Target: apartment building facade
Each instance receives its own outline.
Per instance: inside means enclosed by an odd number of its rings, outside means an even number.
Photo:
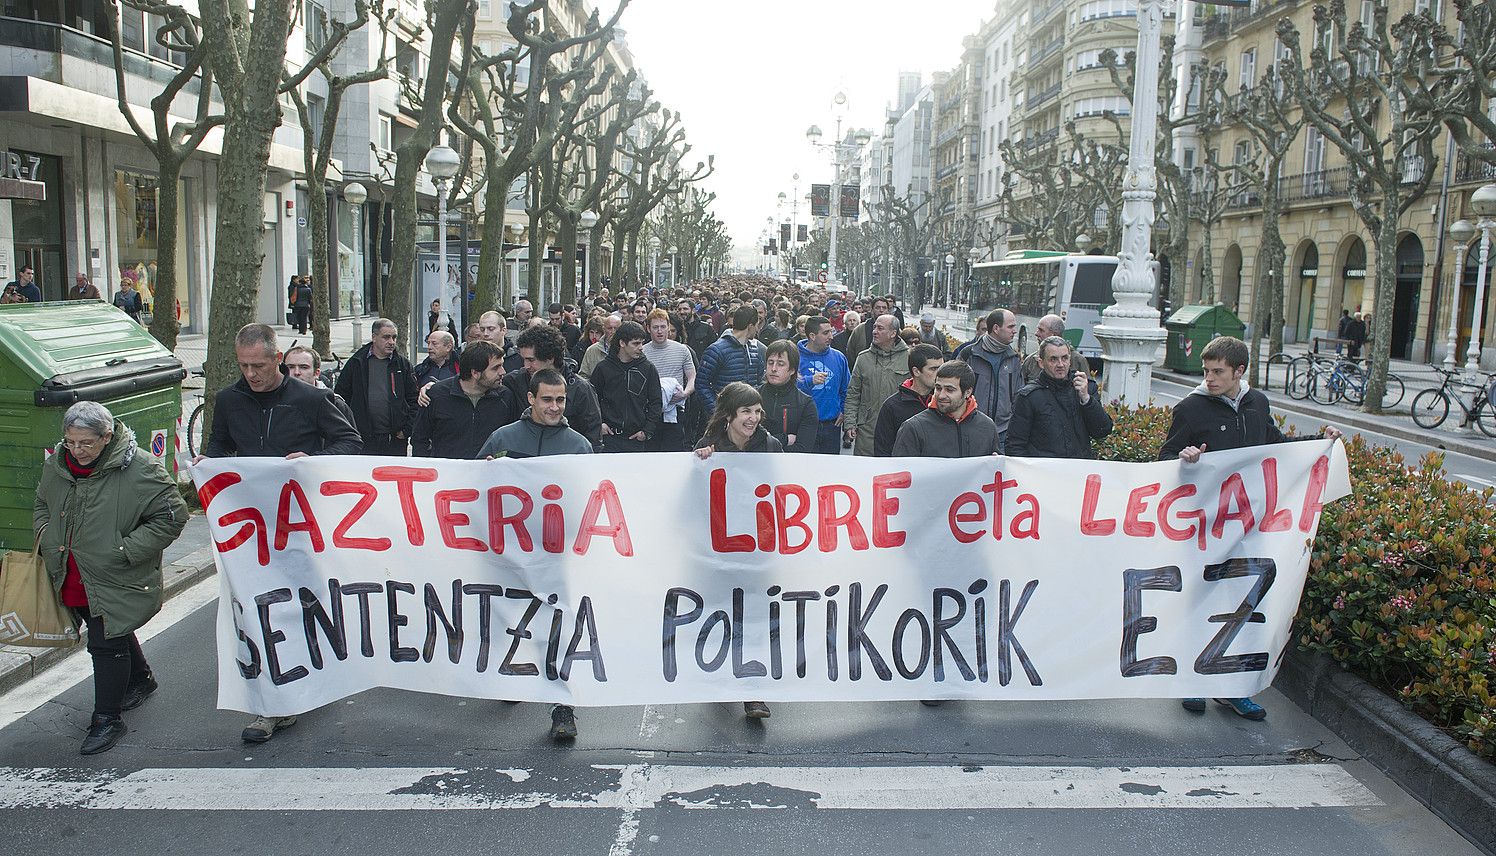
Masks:
[[[1310,342],[1315,337],[1334,337],[1343,312],[1377,313],[1372,235],[1356,215],[1350,199],[1351,168],[1343,155],[1316,130],[1306,126],[1292,143],[1278,187],[1287,209],[1277,223],[1287,249],[1284,271],[1285,300],[1282,324],[1286,342]],[[1470,247],[1464,271],[1454,271],[1454,247],[1445,230],[1456,219],[1476,220],[1468,202],[1473,191],[1496,178],[1491,168],[1455,151],[1442,132],[1432,146],[1437,158],[1426,194],[1399,219],[1390,349],[1393,358],[1442,360],[1451,311],[1457,312],[1457,361],[1462,363],[1472,327],[1479,239]],[[1176,79],[1183,79],[1191,62],[1224,69],[1228,97],[1259,84],[1265,68],[1286,53],[1275,33],[1278,20],[1291,19],[1308,46],[1315,37],[1314,4],[1305,0],[1259,0],[1249,7],[1230,11],[1196,8],[1181,13],[1179,42],[1185,49],[1176,53]],[[1249,317],[1268,273],[1257,262],[1263,215],[1256,194],[1241,193],[1229,198],[1221,221],[1213,226],[1210,258],[1204,257],[1197,223],[1193,227],[1186,299],[1220,301]],[[1245,130],[1227,125],[1217,133],[1218,158],[1225,164],[1251,155]],[[1439,19],[1449,13],[1441,3],[1424,0],[1390,0],[1389,21],[1411,12],[1425,12]],[[1488,300],[1481,323],[1484,366],[1496,365],[1496,350],[1491,344],[1496,318]],[[1348,2],[1349,20],[1370,20],[1373,2]],[[1210,264],[1217,287],[1215,295],[1203,294],[1201,269]],[[1190,150],[1187,137],[1175,151],[1179,158],[1198,162],[1202,153]],[[1422,163],[1410,166],[1409,183],[1421,177]],[[1388,121],[1384,106],[1375,124],[1385,129]]]

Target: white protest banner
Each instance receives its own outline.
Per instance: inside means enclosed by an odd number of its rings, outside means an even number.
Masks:
[[[1207,454],[1197,463],[1132,464],[991,457],[953,460],[721,454],[704,461],[685,453],[553,457],[489,462],[352,457],[210,460],[192,469],[215,540],[222,589],[218,624],[219,706],[273,716],[298,713],[376,686],[481,698],[564,702],[587,706],[748,700],[1053,699],[1253,695],[1273,681],[1301,594],[1321,506],[1350,493],[1344,447],[1318,440]]]

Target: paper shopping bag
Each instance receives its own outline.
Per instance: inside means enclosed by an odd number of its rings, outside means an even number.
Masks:
[[[29,552],[7,551],[0,563],[0,643],[32,647],[68,647],[77,643],[80,638],[76,625],[68,611],[59,601],[38,550]]]

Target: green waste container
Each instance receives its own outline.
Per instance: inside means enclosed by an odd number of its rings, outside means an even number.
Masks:
[[[1167,333],[1165,368],[1177,371],[1198,374],[1204,373],[1199,355],[1211,340],[1220,336],[1242,337],[1245,329],[1243,322],[1223,304],[1209,305],[1186,305],[1171,315],[1165,322]]]
[[[181,383],[186,373],[181,361],[120,310],[97,300],[0,305],[0,474],[0,549],[32,549],[32,509],[42,464],[61,437],[65,409],[80,400],[98,401],[133,430],[142,452],[157,456],[169,472],[174,472],[176,428],[181,412]]]

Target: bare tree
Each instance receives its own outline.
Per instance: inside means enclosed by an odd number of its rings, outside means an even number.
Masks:
[[[1496,97],[1496,0],[1453,0],[1460,31],[1456,37],[1431,21],[1425,23],[1441,56],[1450,54],[1455,67],[1442,69],[1444,76],[1456,76],[1458,83],[1450,88],[1447,100],[1419,105],[1422,109],[1443,111],[1441,116],[1462,151],[1468,157],[1496,167],[1496,119],[1487,109]],[[1420,90],[1414,99],[1421,102],[1428,97]]]
[[[417,182],[427,155],[436,144],[443,128],[454,46],[459,47],[457,36],[464,23],[472,19],[476,10],[475,0],[427,0],[428,71],[415,100],[419,110],[417,125],[395,149],[396,161],[393,192],[393,240],[389,276],[379,308],[382,314],[394,321],[401,330],[411,330],[413,285],[416,263],[416,239],[418,212]]]
[[[1304,113],[1296,108],[1292,92],[1274,64],[1264,70],[1262,78],[1249,88],[1242,88],[1233,96],[1220,99],[1223,119],[1246,131],[1250,138],[1250,154],[1239,164],[1233,165],[1233,171],[1257,192],[1263,222],[1256,265],[1258,286],[1254,289],[1251,353],[1258,355],[1264,327],[1268,329],[1269,351],[1275,354],[1283,350],[1282,331],[1285,316],[1285,282],[1286,248],[1278,228],[1285,206],[1282,189],[1283,166],[1290,148],[1305,124]],[[1258,386],[1260,360],[1252,359],[1250,383]]]
[[[1440,106],[1455,102],[1448,80],[1438,76],[1433,34],[1412,14],[1389,26],[1386,4],[1371,5],[1372,21],[1347,24],[1344,0],[1335,0],[1328,6],[1315,6],[1316,40],[1306,63],[1297,28],[1287,18],[1279,22],[1278,33],[1290,54],[1279,64],[1308,120],[1346,158],[1349,168],[1348,192],[1352,208],[1372,236],[1375,256],[1374,314],[1371,332],[1370,373],[1362,407],[1369,413],[1380,413],[1390,357],[1398,220],[1427,191],[1436,162],[1432,141],[1447,110]],[[1385,113],[1385,127],[1379,134],[1379,114]]]
[[[326,56],[316,68],[327,86],[327,98],[323,108],[320,127],[313,127],[312,115],[299,89],[292,89],[289,94],[296,108],[302,130],[304,171],[308,189],[308,219],[312,229],[311,266],[312,281],[320,285],[323,293],[312,302],[313,348],[325,358],[331,356],[330,335],[330,308],[337,295],[337,288],[329,262],[327,176],[331,163],[334,138],[344,96],[353,87],[386,78],[388,74],[388,25],[394,13],[377,4],[372,13],[380,31],[381,53],[372,68],[345,75],[336,74],[332,68],[337,54]],[[350,21],[335,21],[330,24],[334,38],[341,43],[349,33],[364,27],[372,14],[366,3],[358,2],[355,7],[355,18]]]
[[[1055,145],[1030,146],[1003,141],[1000,145],[1003,163],[1008,167],[1003,179],[1002,200],[1009,222],[1031,247],[1042,249],[1068,248],[1080,229],[1089,228],[1092,195],[1089,188]]]
[[[880,197],[870,210],[873,221],[879,224],[893,251],[893,264],[902,269],[905,281],[913,290],[913,311],[919,311],[929,297],[925,281],[918,275],[918,260],[930,252],[939,224],[938,219],[928,214],[931,206],[940,203],[935,194],[926,194],[917,203],[895,192],[890,185],[881,188]]]
[[[262,236],[264,193],[273,133],[281,120],[280,96],[300,86],[311,72],[340,46],[340,39],[329,38],[299,70],[286,70],[286,51],[295,20],[292,0],[256,0],[252,9],[247,0],[200,0],[203,65],[211,69],[222,97],[224,112],[223,148],[218,162],[217,219],[209,327],[217,334],[210,338],[206,365],[208,390],[226,388],[238,375],[233,353],[233,333],[253,318],[263,261]]]
[[[614,241],[612,279],[616,287],[624,282],[624,270],[637,270],[640,233],[651,213],[664,199],[682,192],[685,187],[703,180],[714,171],[713,158],[697,163],[695,170],[687,175],[681,166],[691,147],[685,140],[678,113],[663,108],[655,121],[646,121],[637,141],[631,138],[620,143],[626,166],[623,183],[607,204]]]
[[[149,132],[139,121],[127,98],[118,0],[111,0],[110,34],[114,57],[117,106],[138,139],[151,151],[158,163],[157,204],[158,237],[156,274],[152,283],[153,312],[149,331],[165,347],[174,351],[180,326],[175,312],[179,274],[176,263],[178,240],[179,185],[182,168],[212,129],[223,124],[224,115],[212,113],[213,76],[211,66],[206,65],[199,23],[181,7],[149,0],[127,0],[128,7],[159,16],[163,22],[153,35],[157,45],[184,54],[184,64],[150,102],[153,126]],[[175,101],[195,79],[197,86],[194,120],[172,122],[171,110]]]

